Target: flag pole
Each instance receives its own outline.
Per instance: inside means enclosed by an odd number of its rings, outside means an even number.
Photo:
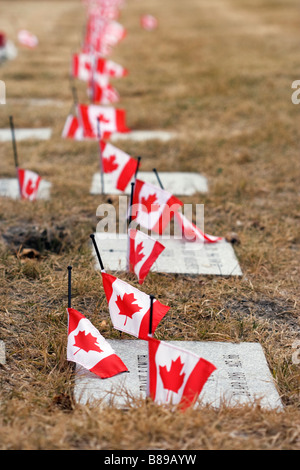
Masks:
[[[153,302],[155,298],[153,295],[150,295],[150,308],[149,325],[149,336],[152,336],[152,328],[153,312]]]
[[[130,247],[130,241],[129,230],[132,219],[132,210],[133,196],[135,184],[135,182],[131,182],[131,191],[129,207],[128,223],[127,232],[127,239],[128,237],[127,244],[127,271],[129,271],[129,265]]]
[[[15,133],[14,129],[13,116],[11,116],[9,117],[10,121],[10,125],[12,137],[12,141],[13,147],[14,156],[15,166],[17,170],[18,166],[18,157],[16,144]]]
[[[90,237],[92,240],[96,253],[98,260],[100,265],[101,271],[104,271],[104,266],[98,249],[95,239],[95,235],[93,234],[91,234]]]
[[[22,193],[19,176],[18,171],[19,165],[18,160],[18,156],[16,142],[14,124],[13,119],[13,115],[9,117],[12,137],[12,141],[14,157],[15,168],[16,170],[17,178],[19,186],[20,198],[22,197]]]
[[[77,91],[75,86],[73,85],[72,84],[71,88],[73,99],[73,103],[76,111],[77,111],[78,99]]]
[[[153,310],[153,302],[155,298],[154,296],[150,294],[150,306],[149,325],[149,330],[148,337],[152,338],[152,330]],[[149,350],[149,340],[148,342],[148,360],[147,379],[147,383],[146,396],[149,397],[150,397],[150,369]]]
[[[134,192],[135,182],[131,182],[131,190],[130,201],[129,208],[128,225],[128,229],[130,225],[132,220],[132,212],[133,196]]]
[[[68,296],[68,308],[71,308],[71,276],[72,266],[68,266]]]
[[[164,188],[161,181],[157,171],[156,168],[153,168],[153,172],[155,173],[156,177],[161,188],[162,189],[164,190]]]
[[[141,159],[143,157],[139,156],[137,158],[137,166],[134,178],[134,182],[136,181],[138,172],[139,170]]]
[[[97,131],[99,144],[100,170],[101,188],[101,193],[103,196],[104,192],[104,180],[103,167],[103,163],[101,147],[101,139],[100,124],[100,120],[98,117],[97,122]]]

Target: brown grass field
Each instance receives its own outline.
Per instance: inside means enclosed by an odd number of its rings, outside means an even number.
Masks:
[[[285,409],[280,413],[253,406],[190,409],[184,413],[147,402],[136,402],[129,411],[107,408],[101,409],[75,404],[72,395],[74,377],[72,365],[66,360],[67,323],[67,265],[73,265],[73,306],[87,315],[107,339],[120,336],[112,329],[100,275],[94,271],[89,236],[97,226],[96,208],[109,196],[91,196],[89,192],[92,176],[99,168],[97,143],[68,141],[61,138],[62,129],[72,104],[69,76],[70,54],[79,50],[85,18],[80,0],[24,1],[0,0],[0,27],[17,46],[17,31],[24,27],[38,35],[39,45],[34,51],[18,46],[18,58],[0,66],[0,79],[6,82],[8,104],[0,106],[0,127],[9,127],[9,115],[14,115],[15,127],[51,127],[54,132],[50,141],[24,141],[18,143],[20,164],[37,172],[53,184],[50,200],[31,203],[0,198],[0,339],[6,343],[6,364],[0,367],[0,450],[300,450],[299,365],[292,360],[294,342],[300,339],[299,308],[299,222],[300,218],[299,107],[291,102],[292,81],[299,79],[299,6],[297,0],[147,0],[128,0],[119,20],[127,29],[127,37],[114,49],[111,59],[129,68],[129,77],[113,82],[122,97],[118,106],[126,109],[128,126],[132,129],[162,129],[179,132],[178,139],[167,142],[122,142],[122,149],[133,155],[142,155],[143,170],[196,171],[208,176],[209,194],[183,198],[185,203],[205,204],[205,226],[208,233],[219,235],[236,232],[240,243],[234,245],[243,273],[242,278],[205,276],[193,277],[151,273],[142,288],[171,306],[172,314],[164,318],[156,332],[157,339],[242,342],[252,341],[261,343]],[[0,144],[0,177],[15,177],[12,146],[10,142]],[[140,28],[139,18],[142,13],[151,13],[159,18],[159,28],[151,33]],[[32,259],[25,257],[23,250],[32,239],[41,256]],[[85,83],[76,81],[80,101],[87,101]],[[34,106],[32,99],[54,100],[43,106]],[[137,281],[123,272],[122,277],[138,287]]]

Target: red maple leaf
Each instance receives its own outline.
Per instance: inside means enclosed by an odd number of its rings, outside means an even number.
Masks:
[[[116,170],[119,166],[115,161],[116,160],[116,156],[115,155],[111,155],[111,156],[107,158],[103,158],[102,161],[103,165],[103,169],[104,173],[110,173]]]
[[[155,193],[154,194],[150,194],[147,198],[143,197],[141,199],[142,209],[148,213],[159,210],[159,205],[158,203],[154,204],[154,203],[157,199],[157,197]]]
[[[178,393],[178,391],[182,385],[184,380],[185,373],[180,374],[184,364],[181,363],[180,356],[174,361],[172,360],[171,366],[169,372],[166,366],[159,366],[159,372],[163,383],[163,387],[168,390],[173,392]]]
[[[98,338],[94,337],[93,337],[91,333],[85,334],[85,331],[79,331],[79,332],[74,338],[76,343],[72,346],[75,346],[79,348],[79,349],[75,354],[78,352],[82,349],[87,352],[91,350],[93,350],[99,352],[103,352],[100,347],[96,344]]]
[[[101,113],[98,117],[98,120],[104,123],[109,123],[110,121],[109,119],[105,118],[106,117],[102,114]]]
[[[134,258],[135,260],[135,264],[136,264],[143,259],[145,255],[144,254],[142,251],[143,249],[143,242],[140,242],[137,246],[135,252]]]
[[[30,178],[28,181],[25,189],[25,193],[29,196],[33,194],[36,191],[38,183],[37,181],[34,185],[33,182]]]
[[[132,305],[136,300],[133,293],[127,294],[126,292],[123,297],[123,299],[118,295],[117,297],[116,304],[120,311],[119,310],[119,315],[122,315],[127,316],[126,317],[124,325],[125,326],[127,321],[127,317],[133,318],[132,317],[133,315],[138,312],[143,308],[136,304]]]

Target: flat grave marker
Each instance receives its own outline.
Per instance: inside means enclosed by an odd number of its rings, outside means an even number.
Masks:
[[[197,404],[210,405],[218,409],[222,403],[232,407],[240,405],[259,403],[262,408],[283,410],[283,406],[273,381],[261,344],[248,342],[242,343],[179,341],[166,341],[169,343],[190,351],[214,364],[217,368],[207,381],[201,393]],[[77,402],[83,404],[99,402],[100,407],[101,403],[122,408],[128,406],[133,399],[145,399],[146,395],[148,364],[148,346],[146,341],[138,340],[121,340],[107,340],[119,357],[123,360],[129,371],[107,379],[101,379],[82,367],[76,366],[74,395]]]
[[[137,131],[132,131],[124,133],[113,133],[110,138],[111,141],[114,142],[121,140],[146,141],[149,140],[153,140],[168,141],[178,137],[177,133],[169,131],[157,130],[135,130]]]
[[[224,240],[213,244],[197,244],[185,242],[177,240],[172,237],[165,239],[163,235],[159,240],[165,246],[165,250],[161,254],[154,264],[151,270],[153,272],[199,275],[241,276],[242,272],[235,254],[233,247],[230,243]],[[99,248],[105,268],[110,271],[126,271],[127,243],[127,234],[119,234],[104,232],[97,232],[95,235],[95,240]],[[95,267],[99,270],[99,264],[94,250],[92,246],[93,253],[95,257]],[[156,236],[150,235],[154,238]]]
[[[20,199],[19,183],[17,178],[0,178],[0,197],[7,197],[13,199]],[[46,200],[50,199],[50,190],[53,185],[49,182],[42,179],[40,183],[37,195],[37,199],[41,199]]]
[[[4,342],[0,340],[0,364],[3,364],[3,366],[6,362],[5,348],[5,344]]]
[[[15,137],[16,141],[29,140],[27,139],[44,140],[49,140],[52,134],[52,130],[49,128],[41,128],[25,129],[27,128],[22,129],[18,128],[20,129],[15,129]],[[5,129],[0,129],[0,142],[11,142],[12,138],[11,129],[7,128],[3,128]]]
[[[197,193],[208,193],[208,183],[206,177],[200,174],[192,172],[159,172],[160,179],[163,183],[164,189],[172,194],[179,195],[193,195]],[[104,194],[130,194],[131,186],[129,183],[124,193],[115,188],[115,184],[110,174],[106,172],[103,176],[104,180]],[[94,173],[90,190],[90,194],[96,195],[101,193],[101,182],[100,173]],[[158,183],[154,172],[149,172],[139,171],[138,178],[148,183],[158,186]]]

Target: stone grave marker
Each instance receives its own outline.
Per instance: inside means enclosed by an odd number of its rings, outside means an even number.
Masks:
[[[208,193],[208,183],[206,177],[200,174],[191,172],[159,172],[160,179],[163,183],[164,189],[172,194],[179,195],[193,195],[197,193]],[[104,194],[130,194],[131,186],[129,183],[124,193],[115,188],[115,185],[111,176],[108,172],[103,175],[104,179]],[[100,173],[95,173],[93,177],[91,186],[90,193],[96,195],[102,193]],[[158,183],[155,175],[153,171],[147,172],[140,171],[138,174],[138,178],[148,183],[158,186]]]
[[[5,344],[4,342],[0,340],[0,364],[4,364],[6,363],[5,348]]]
[[[29,139],[42,140],[49,140],[52,134],[52,130],[49,128],[41,128],[25,129],[27,128],[22,129],[18,128],[19,129],[15,129],[15,137],[16,141],[20,141]],[[11,129],[7,128],[3,128],[5,129],[0,129],[0,142],[10,142],[12,139]]]
[[[7,197],[13,199],[20,199],[19,183],[17,178],[2,178],[0,181],[0,197]],[[41,179],[37,195],[37,199],[42,199],[46,200],[50,199],[50,192],[52,184],[49,182]]]
[[[217,368],[207,381],[201,393],[197,404],[210,405],[217,408],[222,404],[232,407],[239,405],[259,403],[262,408],[283,410],[283,406],[273,381],[261,344],[248,342],[242,343],[179,341],[167,341],[167,343],[173,344],[192,352],[214,364]],[[148,347],[146,341],[138,340],[108,340],[118,356],[123,360],[129,371],[108,379],[101,379],[82,367],[76,366],[74,395],[77,402],[81,404],[94,403],[102,403],[118,407],[125,408],[135,399],[144,399],[146,395],[148,364]]]
[[[197,244],[185,242],[170,237],[165,239],[163,235],[159,240],[166,248],[160,255],[154,264],[151,271],[155,272],[198,275],[242,276],[242,272],[233,248],[231,244],[224,240],[214,244]],[[102,232],[97,232],[95,235],[95,240],[99,248],[105,268],[109,271],[117,272],[126,270],[127,248],[128,243],[126,234],[121,234]],[[95,259],[95,267],[99,270],[99,265],[93,246],[92,248]],[[155,238],[154,234],[150,235]]]
[[[120,140],[125,140],[144,141],[151,140],[168,141],[177,137],[177,135],[175,132],[159,130],[137,130],[135,131],[131,131],[127,133],[113,133],[110,139],[113,143]]]

